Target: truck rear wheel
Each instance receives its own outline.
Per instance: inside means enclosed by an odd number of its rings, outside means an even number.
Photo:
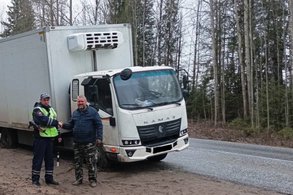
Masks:
[[[15,130],[9,129],[2,129],[1,133],[1,137],[0,142],[1,147],[6,148],[15,148],[17,145],[17,135]]]
[[[165,157],[166,159],[167,153],[159,155],[156,156],[150,157],[147,159],[154,162],[158,162],[164,159]]]

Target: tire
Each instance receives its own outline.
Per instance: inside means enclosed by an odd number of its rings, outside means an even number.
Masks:
[[[111,164],[110,160],[108,159],[104,150],[103,151],[103,147],[97,147],[96,152],[96,157],[97,167],[98,171],[100,171],[104,170],[108,168],[110,168]]]
[[[167,153],[164,154],[161,154],[156,156],[150,157],[149,156],[148,160],[154,162],[158,162],[164,159],[165,157],[166,159]]]
[[[18,141],[16,131],[11,129],[3,129],[1,132],[1,136],[0,143],[1,147],[6,148],[15,148],[17,145]]]

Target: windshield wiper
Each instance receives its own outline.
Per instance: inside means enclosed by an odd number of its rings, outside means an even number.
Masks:
[[[153,107],[148,106],[144,106],[136,104],[122,104],[120,105],[128,108],[130,108],[143,109],[147,109],[151,111],[153,110]]]
[[[153,108],[151,107],[143,107],[151,111],[153,111]]]
[[[155,105],[160,106],[166,105],[175,104],[179,106],[181,106],[181,103],[179,102],[161,102],[163,103],[158,103]]]
[[[120,105],[123,106],[124,106],[133,108],[138,106],[138,105],[134,103],[135,104],[125,103]]]

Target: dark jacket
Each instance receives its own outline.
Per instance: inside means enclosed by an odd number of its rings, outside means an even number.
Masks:
[[[92,143],[96,141],[96,139],[100,139],[102,142],[103,138],[103,126],[99,115],[97,111],[93,108],[89,106],[88,105],[86,109],[82,111],[78,109],[74,111],[71,119],[67,124],[63,124],[63,128],[66,129],[73,129],[73,138],[74,142],[81,143]]]

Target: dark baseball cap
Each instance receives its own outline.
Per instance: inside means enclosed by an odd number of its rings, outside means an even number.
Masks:
[[[40,96],[40,99],[43,99],[50,98],[50,95],[46,93],[42,93]]]

